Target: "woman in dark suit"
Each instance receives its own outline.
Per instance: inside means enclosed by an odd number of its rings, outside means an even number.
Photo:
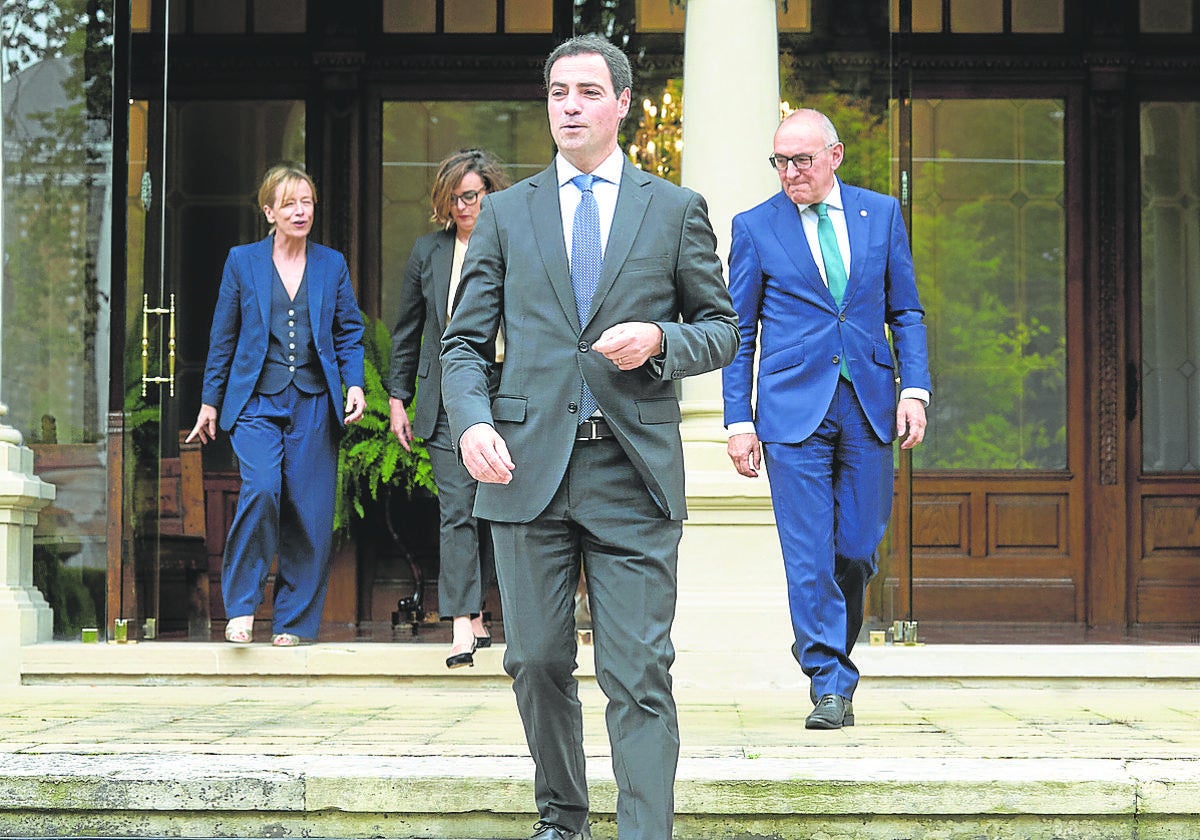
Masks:
[[[491,645],[491,638],[481,619],[484,594],[494,578],[488,524],[476,520],[472,513],[477,483],[460,463],[453,447],[441,394],[440,340],[456,300],[462,261],[484,196],[507,187],[511,183],[494,157],[481,149],[465,149],[441,162],[431,191],[432,219],[444,229],[422,237],[416,242],[403,275],[398,316],[392,331],[392,350],[389,379],[391,429],[406,450],[415,436],[425,440],[438,490],[440,517],[440,569],[438,579],[439,611],[444,619],[453,619],[452,647],[446,663],[449,668],[472,666],[474,649]],[[419,392],[414,420],[411,424],[406,409]],[[495,361],[501,362],[503,349],[499,346]]]
[[[226,542],[222,576],[228,642],[251,643],[254,617],[274,556],[279,556],[274,591],[273,646],[292,646],[317,637],[328,583],[337,464],[337,442],[341,424],[359,421],[364,409],[363,324],[344,257],[338,251],[310,242],[317,193],[312,178],[297,165],[282,162],[267,171],[258,190],[258,203],[272,229],[265,240],[232,248],[226,260],[212,326],[199,415],[187,440],[211,441],[219,428],[229,431],[242,478],[237,510]],[[346,387],[343,416],[342,389]]]

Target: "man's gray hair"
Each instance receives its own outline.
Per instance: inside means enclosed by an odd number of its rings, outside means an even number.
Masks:
[[[785,118],[785,122],[793,119],[811,121],[816,123],[820,129],[826,146],[832,146],[840,142],[836,128],[828,117],[820,111],[808,108],[802,108],[794,111]]]
[[[630,63],[624,52],[604,38],[595,34],[584,34],[572,38],[559,45],[548,57],[544,66],[544,85],[549,88],[551,68],[558,59],[571,56],[597,54],[604,59],[608,67],[615,97],[619,97],[622,91],[628,88],[632,90],[632,72]]]

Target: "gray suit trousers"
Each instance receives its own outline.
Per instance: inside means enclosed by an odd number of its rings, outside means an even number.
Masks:
[[[475,517],[472,512],[478,483],[469,473],[453,450],[447,417],[444,411],[439,413],[433,435],[425,442],[438,489],[440,540],[438,586],[438,607],[442,619],[481,613],[485,596],[495,577],[490,534],[488,523]]]
[[[674,782],[679,750],[679,733],[669,671],[675,655],[669,634],[676,606],[676,568],[683,522],[666,519],[617,441],[576,442],[564,479],[546,510],[530,523],[492,523],[496,565],[504,609],[507,671],[513,678],[517,703],[535,766],[535,796],[540,818],[579,832],[587,822],[588,804],[581,708],[577,693],[574,601],[581,561],[587,576],[598,684],[609,699],[606,716],[618,792],[617,817],[621,840],[664,840],[672,836]]]

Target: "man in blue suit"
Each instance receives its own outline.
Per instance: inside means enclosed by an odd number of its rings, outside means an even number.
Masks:
[[[797,110],[776,131],[770,163],[778,171],[782,192],[734,218],[729,289],[740,320],[740,346],[734,362],[722,372],[729,456],[740,475],[755,477],[765,462],[784,560],[795,641],[791,650],[810,681],[814,708],[805,721],[809,729],[835,729],[855,723],[852,700],[859,674],[849,656],[862,626],[866,586],[877,571],[877,548],[886,528],[893,496],[893,440],[899,435],[902,449],[914,448],[923,439],[931,387],[922,307],[917,292],[910,249],[898,202],[894,198],[841,183],[835,174],[846,152],[831,121],[816,110]],[[755,354],[760,341],[756,404],[752,404]]]

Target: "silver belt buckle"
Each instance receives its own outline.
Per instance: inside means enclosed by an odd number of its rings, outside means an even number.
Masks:
[[[587,435],[582,439],[589,441],[594,441],[598,439],[598,425],[595,419],[589,419],[584,421],[587,428]]]

